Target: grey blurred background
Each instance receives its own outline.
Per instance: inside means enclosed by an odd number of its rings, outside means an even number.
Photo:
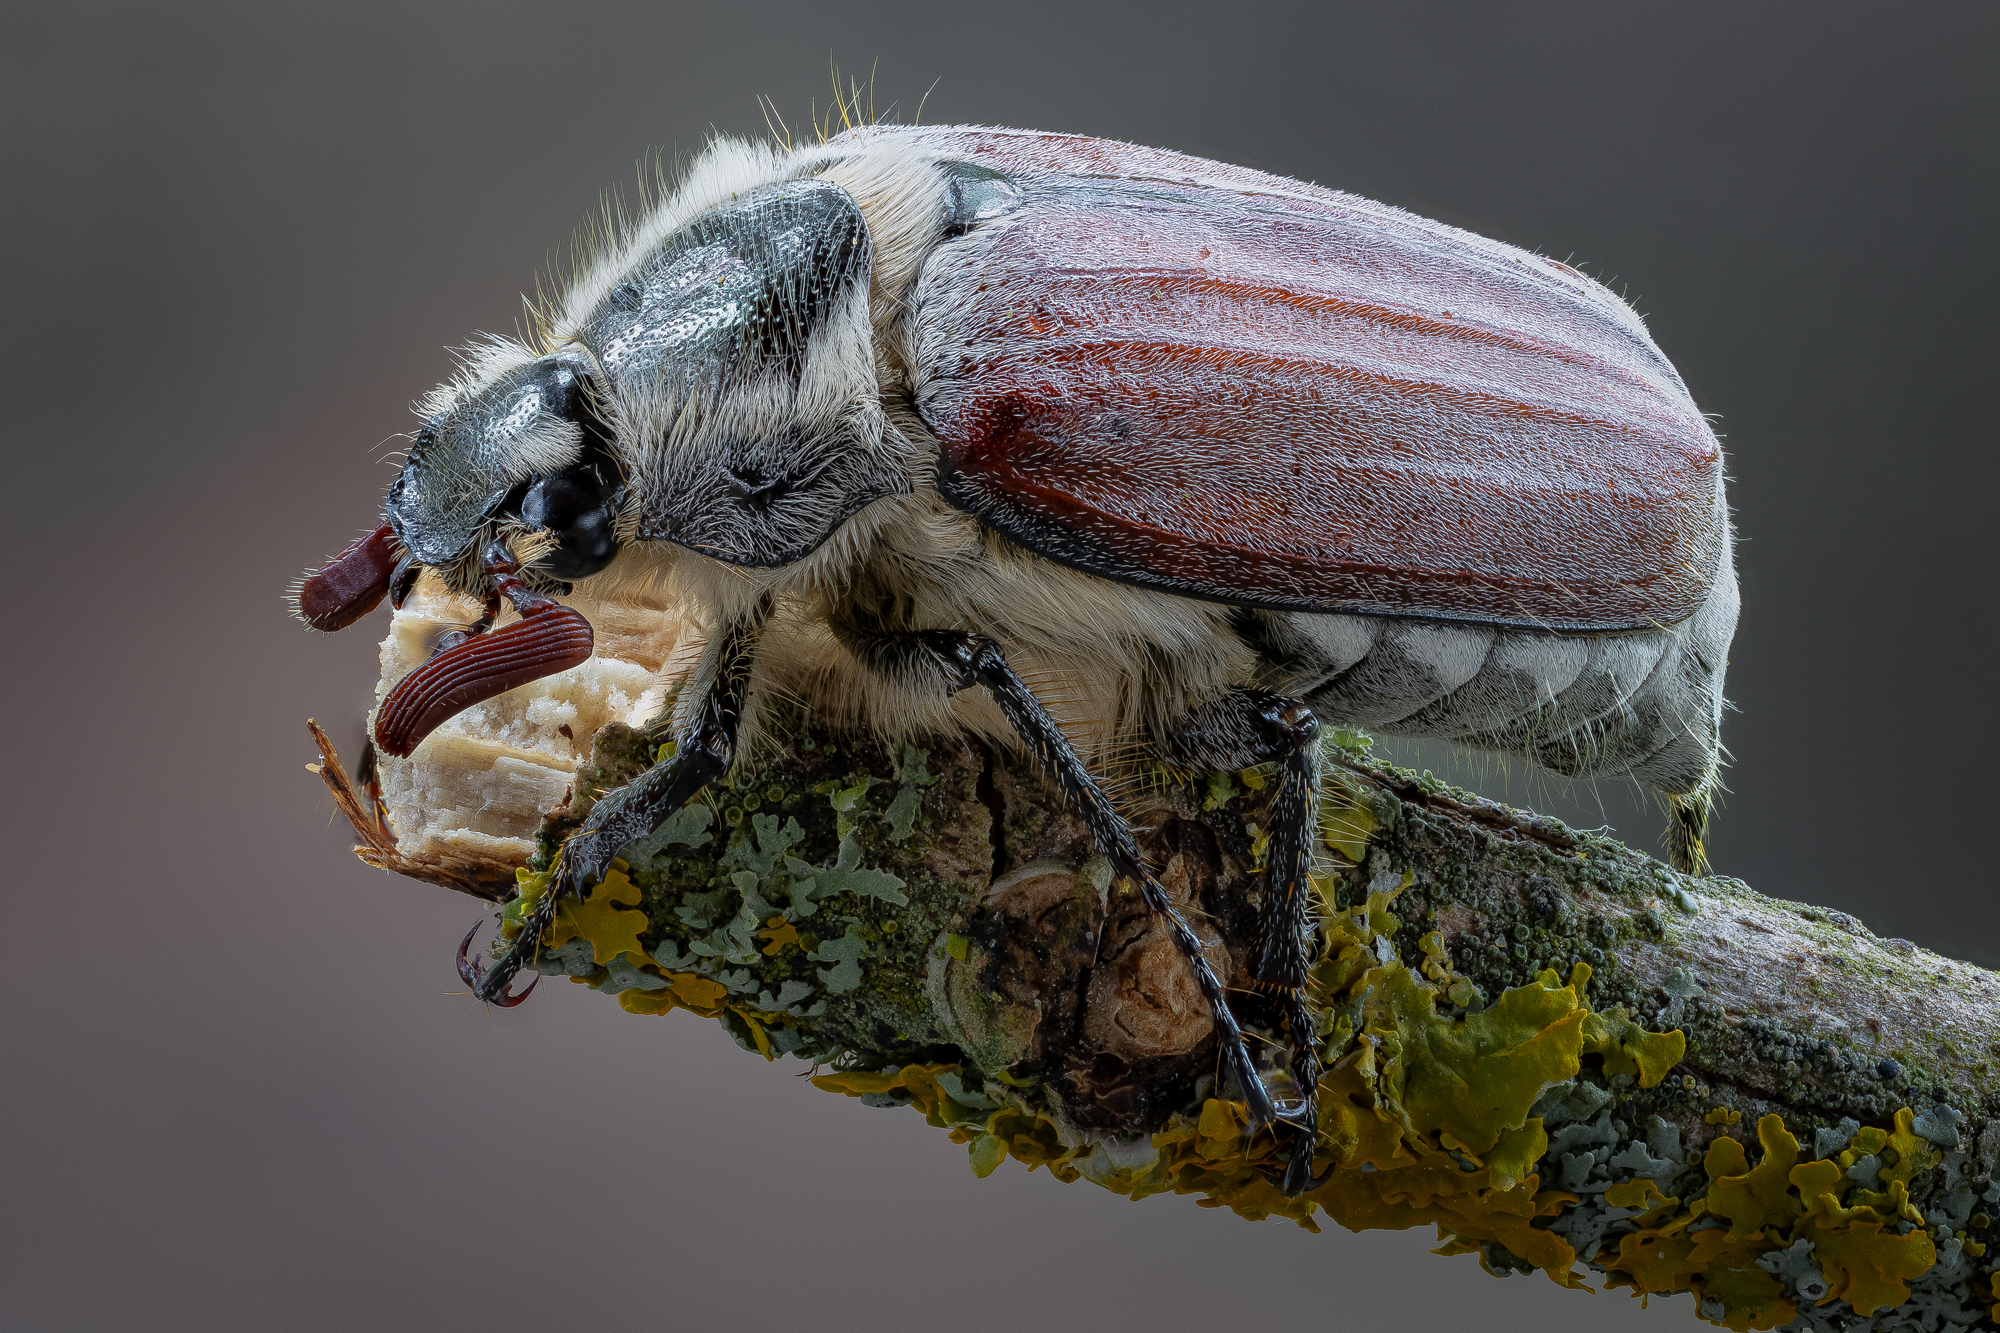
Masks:
[[[1168,146],[1369,194],[1575,263],[1632,295],[1731,449],[1747,606],[1731,664],[1730,793],[1712,845],[1717,866],[1769,893],[1828,904],[1945,953],[2000,967],[1992,844],[1995,445],[1996,23],[1993,5],[766,4],[54,7],[10,11],[0,49],[8,284],[4,385],[11,615],[7,1027],[0,1105],[9,1165],[0,1195],[0,1328],[242,1330],[766,1326],[1127,1329],[1318,1326],[1693,1327],[1688,1302],[1592,1298],[1427,1255],[1428,1234],[1313,1236],[1157,1198],[1140,1205],[1007,1166],[986,1182],[915,1114],[864,1109],[742,1053],[712,1023],[632,1018],[601,996],[564,986],[490,1016],[461,994],[449,958],[476,905],[356,864],[306,763],[309,713],[354,750],[382,623],[315,638],[283,616],[284,582],[372,524],[409,401],[448,372],[447,344],[515,325],[518,296],[643,155],[763,128],[762,93],[798,127],[829,103],[832,60],[901,116],[1066,129]],[[1655,845],[1659,819],[1621,787],[1568,790],[1475,760],[1406,751],[1445,776]]]

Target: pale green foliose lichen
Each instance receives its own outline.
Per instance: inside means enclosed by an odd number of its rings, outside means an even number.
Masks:
[[[1641,1089],[1695,1096],[1693,1078],[1667,1081],[1688,1047],[1682,1031],[1653,1029],[1622,1005],[1594,1006],[1589,988],[1611,937],[1514,935],[1477,980],[1454,964],[1437,931],[1418,932],[1405,955],[1396,901],[1412,884],[1369,846],[1400,812],[1334,775],[1320,823],[1336,874],[1319,883],[1323,947],[1312,973],[1323,1038],[1317,1189],[1290,1200],[1275,1186],[1280,1147],[1271,1134],[1248,1135],[1241,1104],[1205,1094],[1149,1136],[1081,1135],[1064,1128],[1033,1081],[978,1067],[941,1035],[922,982],[933,961],[968,957],[967,911],[990,867],[969,851],[962,865],[925,848],[926,799],[946,782],[926,767],[932,752],[907,745],[892,757],[893,780],[850,771],[851,756],[808,736],[783,779],[741,773],[632,849],[600,886],[559,913],[537,967],[613,994],[630,1013],[690,1012],[718,1019],[746,1049],[834,1065],[813,1082],[877,1106],[912,1106],[968,1149],[970,1168],[983,1178],[1009,1159],[1134,1197],[1184,1192],[1248,1218],[1285,1217],[1316,1231],[1323,1216],[1351,1229],[1436,1226],[1444,1254],[1473,1253],[1493,1273],[1536,1271],[1577,1287],[1587,1266],[1638,1295],[1692,1292],[1701,1317],[1730,1328],[1931,1333],[1970,1326],[1991,1288],[1982,1240],[2000,1207],[2000,1185],[1975,1170],[1953,1109],[1901,1110],[1879,1125],[1849,1117],[1816,1129],[1809,1154],[1777,1114],[1749,1126],[1719,1107],[1705,1153],[1684,1148],[1680,1126],[1630,1109]],[[1266,784],[1255,771],[1198,778],[1204,811],[1256,800]],[[1667,978],[1661,1019],[1696,1013],[1703,988],[1683,971]],[[547,847],[503,916],[515,924],[546,889]],[[1911,1204],[1913,1180],[1942,1170],[1929,1218]]]

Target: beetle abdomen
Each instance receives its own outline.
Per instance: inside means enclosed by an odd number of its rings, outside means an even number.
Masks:
[[[1713,592],[1697,613],[1679,626],[1608,634],[1554,634],[1537,630],[1408,619],[1314,614],[1266,615],[1249,636],[1272,663],[1275,684],[1309,702],[1323,719],[1387,735],[1449,740],[1479,749],[1516,754],[1566,778],[1635,778],[1663,792],[1690,793],[1709,781],[1715,769],[1725,656],[1737,614],[1736,582],[1726,566]]]
[[[1635,315],[1599,286],[1550,261],[1364,200],[1169,154],[1133,149],[1131,175],[1114,180],[1119,145],[982,131],[933,131],[923,142],[1017,174],[1025,201],[1014,216],[939,248],[918,287],[918,408],[942,445],[941,491],[947,499],[1035,551],[1101,576],[1235,604],[1597,631],[1679,623],[1704,604],[1727,554],[1716,439]]]

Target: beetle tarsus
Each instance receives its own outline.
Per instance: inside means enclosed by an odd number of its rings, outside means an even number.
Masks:
[[[488,987],[477,967],[469,958],[469,949],[481,923],[475,922],[462,941],[457,954],[457,967],[460,978],[473,990],[474,995],[489,1004],[504,1008],[513,1007],[523,1002],[535,989],[540,979],[538,974],[518,993],[506,992],[504,980],[499,988]]]

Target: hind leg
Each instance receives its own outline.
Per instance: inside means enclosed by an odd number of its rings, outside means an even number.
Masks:
[[[1708,862],[1704,842],[1712,806],[1712,784],[1705,784],[1694,792],[1667,796],[1669,815],[1669,863],[1677,871],[1698,876],[1708,874]]]
[[[1291,1126],[1291,1158],[1282,1183],[1286,1194],[1296,1196],[1314,1185],[1311,1166],[1317,1139],[1317,1032],[1306,989],[1313,930],[1310,900],[1318,772],[1313,750],[1319,723],[1302,701],[1247,689],[1221,697],[1182,718],[1161,744],[1162,757],[1200,769],[1235,769],[1268,762],[1278,763],[1280,785],[1270,813],[1273,825],[1267,860],[1262,928],[1252,969],[1254,983],[1274,996],[1283,1014],[1292,1046],[1291,1071],[1303,1101],[1279,1116]]]

